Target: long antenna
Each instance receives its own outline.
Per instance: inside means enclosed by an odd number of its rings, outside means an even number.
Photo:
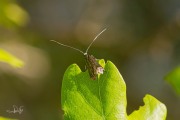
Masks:
[[[80,53],[85,54],[84,52],[74,47],[73,47],[66,45],[54,40],[49,40],[63,46],[73,49],[80,52]]]
[[[86,48],[86,52],[83,54],[87,54],[88,51],[91,46],[96,39],[108,28],[106,28],[102,30],[93,40],[89,45],[87,49]]]

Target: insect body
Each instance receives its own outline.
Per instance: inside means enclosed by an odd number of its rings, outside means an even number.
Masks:
[[[76,48],[63,44],[54,40],[50,40],[57,43],[63,46],[68,47],[75,50],[80,52],[85,56],[86,66],[87,69],[89,73],[91,79],[95,80],[97,79],[97,75],[99,74],[103,74],[104,68],[98,63],[96,59],[93,55],[89,55],[88,52],[89,49],[93,43],[98,37],[99,35],[103,33],[106,29],[105,29],[99,33],[90,44],[84,53],[83,51],[82,51]]]
[[[104,68],[97,62],[95,57],[92,55],[90,55],[86,54],[85,57],[86,62],[86,66],[88,70],[90,77],[94,80],[96,80],[97,75],[99,74],[103,74]]]

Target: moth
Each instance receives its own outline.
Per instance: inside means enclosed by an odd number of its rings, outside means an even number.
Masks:
[[[88,70],[89,75],[91,79],[96,80],[98,75],[99,74],[103,74],[104,70],[104,68],[98,63],[96,58],[92,55],[89,55],[88,52],[89,49],[94,42],[106,29],[106,28],[104,29],[97,35],[96,36],[91,43],[90,43],[85,52],[84,52],[81,50],[77,48],[67,45],[61,43],[54,40],[49,40],[56,43],[62,46],[70,48],[75,50],[83,54],[85,58],[86,65],[86,69]]]

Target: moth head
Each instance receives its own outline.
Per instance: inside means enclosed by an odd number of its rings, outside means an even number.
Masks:
[[[102,67],[97,67],[96,73],[99,74],[103,74],[104,70],[104,68]]]

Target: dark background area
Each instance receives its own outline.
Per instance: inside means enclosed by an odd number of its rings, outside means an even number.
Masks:
[[[127,85],[127,112],[129,114],[143,104],[142,100],[145,94],[151,94],[166,105],[168,111],[167,120],[178,120],[180,117],[180,97],[176,95],[168,83],[163,80],[166,74],[178,65],[180,60],[180,0],[116,0],[63,0],[43,0],[27,1],[19,0],[15,1],[11,0],[2,0],[0,3],[0,47],[6,50],[24,61],[25,65],[23,68],[15,69],[4,63],[0,63],[0,116],[15,118],[22,120],[59,120],[63,119],[63,112],[61,109],[61,86],[63,75],[68,66],[76,62],[84,72],[85,64],[83,55],[71,49],[61,46],[49,41],[53,39],[60,42],[80,49],[84,51],[97,34],[105,28],[107,29],[90,48],[89,53],[94,55],[99,59],[111,60],[117,67],[121,73]],[[24,110],[22,114],[10,114],[5,111],[12,108],[13,105],[22,106]],[[2,12],[6,13],[4,18]],[[11,9],[7,9],[8,4]],[[17,16],[17,20],[13,16]],[[17,6],[22,9],[16,8]]]

